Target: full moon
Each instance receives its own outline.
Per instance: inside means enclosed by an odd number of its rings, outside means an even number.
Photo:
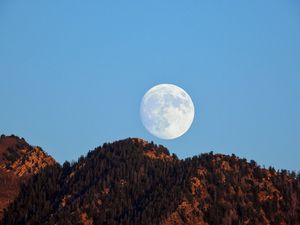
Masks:
[[[195,112],[194,105],[190,96],[181,88],[175,85],[169,84],[161,84],[151,88],[143,97],[140,108],[140,113],[142,122],[146,129],[153,135],[159,138],[164,139],[174,139],[179,137],[186,133],[190,127],[193,121]]]

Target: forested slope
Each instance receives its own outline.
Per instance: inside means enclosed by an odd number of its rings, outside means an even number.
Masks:
[[[22,186],[20,195],[8,209],[3,220],[3,224],[57,224],[61,225],[74,224],[105,224],[109,225],[118,224],[126,225],[159,224],[165,225],[178,224],[185,224],[189,225],[202,224],[300,224],[300,180],[295,174],[284,171],[276,171],[272,168],[267,169],[261,168],[253,161],[248,162],[233,155],[229,156],[210,153],[197,156],[180,161],[175,155],[170,155],[166,148],[138,139],[131,138],[98,147],[88,153],[86,157],[80,157],[77,163],[71,164],[67,161],[61,166],[57,164],[47,167],[30,179],[27,184]]]

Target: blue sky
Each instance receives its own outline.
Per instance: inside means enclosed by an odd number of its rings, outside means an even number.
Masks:
[[[210,151],[253,159],[262,165],[295,170],[299,170],[300,142],[300,2],[295,0],[277,1],[272,0],[234,1],[83,1],[40,1],[2,0],[0,4],[0,133],[21,135],[31,144],[41,146],[59,161],[76,159],[95,147],[109,141],[130,137],[141,137],[165,146],[182,158]],[[159,140],[147,133],[140,120],[139,109],[141,98],[148,89],[159,83],[173,83],[185,89],[193,99],[196,111],[195,119],[191,128],[184,136],[172,141]]]

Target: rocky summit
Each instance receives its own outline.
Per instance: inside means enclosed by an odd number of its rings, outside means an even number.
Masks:
[[[3,210],[15,199],[19,192],[20,185],[24,182],[26,183],[28,179],[39,172],[43,168],[47,166],[53,165],[57,162],[50,156],[45,153],[40,147],[34,147],[30,145],[22,138],[13,135],[9,136],[1,135],[0,140],[0,204],[0,219],[3,215]]]

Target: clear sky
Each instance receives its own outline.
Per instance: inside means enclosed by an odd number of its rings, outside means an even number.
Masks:
[[[31,144],[41,146],[60,162],[75,159],[105,142],[131,137],[140,137],[164,145],[182,158],[210,151],[226,154],[234,153],[238,156],[256,160],[261,165],[300,171],[300,2],[296,0],[207,1],[195,0],[108,1],[59,0],[43,1],[0,0],[0,133],[21,135]],[[141,98],[148,89],[159,83],[172,83],[184,88],[193,99],[196,111],[195,119],[191,129],[183,136],[173,141],[162,141],[148,134],[140,121],[139,110]]]

